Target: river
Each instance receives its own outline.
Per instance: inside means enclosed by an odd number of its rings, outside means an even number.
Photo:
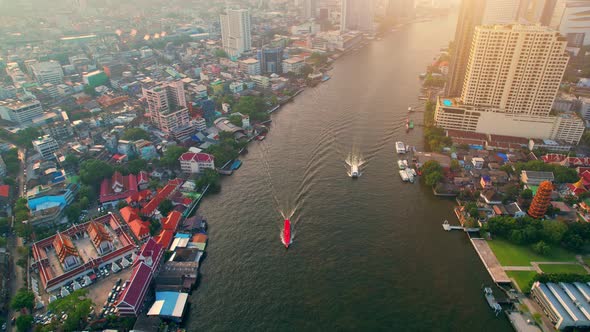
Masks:
[[[224,178],[222,193],[203,200],[199,211],[209,220],[210,238],[198,288],[193,292],[187,326],[190,331],[329,331],[333,330],[444,331],[511,331],[510,325],[504,317],[495,317],[485,302],[481,285],[493,283],[465,235],[461,232],[447,233],[440,226],[444,219],[454,220],[451,201],[437,199],[423,186],[402,183],[397,173],[395,149],[395,140],[402,140],[419,148],[423,146],[420,125],[407,135],[404,126],[408,105],[419,107],[418,97],[420,85],[418,76],[453,36],[457,15],[451,15],[428,22],[412,24],[337,61],[331,73],[332,79],[314,88],[308,89],[274,115],[270,134],[265,141],[251,143],[248,154],[242,157],[244,164],[233,176]],[[344,160],[352,149],[361,152],[367,161],[360,179],[354,180],[347,176]],[[293,213],[295,238],[291,249],[285,250],[279,238],[282,221],[280,211]],[[422,122],[423,112],[414,112],[411,116],[418,125]]]

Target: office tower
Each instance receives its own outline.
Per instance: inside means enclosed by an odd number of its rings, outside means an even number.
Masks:
[[[177,136],[189,126],[189,113],[186,102],[183,83],[179,81],[159,84],[150,88],[142,88],[143,95],[147,103],[150,117],[155,126],[165,133],[170,135]]]
[[[303,15],[306,19],[310,19],[315,18],[316,14],[316,12],[317,0],[303,0]]]
[[[471,53],[469,59],[461,99],[463,103],[471,105],[483,105],[492,107],[508,113],[521,113],[546,116],[550,111],[568,62],[569,56],[565,53],[566,42],[552,29],[546,27],[518,25],[514,26],[480,26],[475,29]]]
[[[590,45],[590,0],[552,0],[552,5],[547,10],[547,16],[550,15],[551,19],[549,25],[560,32],[563,35],[567,37],[569,46],[576,47],[581,47],[586,45]]]
[[[374,0],[342,0],[341,11],[341,31],[348,31],[352,30],[361,31],[373,31],[374,27],[373,23],[374,15]]]
[[[59,62],[53,61],[49,61],[45,62],[35,63],[30,66],[33,75],[40,86],[46,83],[57,84],[63,83],[63,71]]]
[[[549,25],[549,20],[545,18],[547,14],[545,14],[546,10],[550,10],[552,0],[520,0],[520,7],[518,16],[521,23],[534,24]]]
[[[448,80],[445,89],[446,96],[458,96],[461,92],[469,53],[472,41],[474,28],[479,25],[504,24],[508,24],[516,22],[520,7],[519,0],[462,0],[461,7],[456,30]]]
[[[283,73],[282,67],[283,55],[283,49],[280,47],[274,47],[270,48],[264,47],[258,51],[258,59],[260,62],[260,69],[262,73],[269,74],[274,73],[279,74]]]
[[[578,143],[585,129],[584,121],[573,113],[566,113],[555,116],[550,115],[551,109],[568,62],[569,57],[566,51],[566,40],[559,33],[548,27],[540,25],[509,25],[479,26],[475,28],[472,46],[467,66],[461,98],[438,98],[435,114],[435,121],[437,126],[448,129],[517,137],[561,140],[570,143]]]
[[[25,99],[7,99],[0,102],[0,117],[5,120],[11,121],[21,126],[25,127],[31,124],[33,119],[42,115],[43,115],[43,110],[41,104],[37,99],[31,98]]]
[[[230,56],[239,57],[244,52],[250,50],[251,46],[251,23],[249,11],[244,9],[236,10],[228,9],[226,14],[220,16],[221,29],[222,35],[222,42],[224,49]]]

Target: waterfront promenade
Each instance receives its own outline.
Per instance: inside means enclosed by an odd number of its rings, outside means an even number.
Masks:
[[[488,271],[494,282],[500,284],[511,283],[511,280],[506,273],[504,269],[491,249],[485,239],[476,238],[472,238],[471,241],[477,253]]]

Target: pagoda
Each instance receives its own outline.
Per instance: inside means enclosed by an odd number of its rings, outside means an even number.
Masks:
[[[553,187],[552,183],[549,181],[543,181],[539,186],[536,194],[534,197],[530,207],[528,213],[532,218],[538,219],[542,218],[546,213],[550,203],[550,198]]]

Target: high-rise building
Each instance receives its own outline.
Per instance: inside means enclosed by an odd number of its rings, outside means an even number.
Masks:
[[[262,73],[269,74],[275,73],[276,74],[282,74],[283,72],[282,66],[283,58],[283,49],[280,47],[276,47],[270,48],[264,47],[258,51],[258,59],[260,62],[260,69]]]
[[[35,63],[31,65],[31,69],[32,73],[36,80],[39,85],[42,85],[46,83],[57,84],[63,83],[63,78],[64,74],[60,64],[56,61],[48,61],[46,62]]]
[[[317,4],[317,0],[303,0],[303,16],[307,19],[311,19],[316,17]]]
[[[467,63],[474,31],[475,27],[479,25],[508,24],[516,22],[520,7],[519,0],[462,0],[461,7],[456,30],[449,74],[447,83],[445,89],[445,94],[449,96],[458,96],[461,92],[465,75]]]
[[[342,0],[341,11],[341,31],[349,31],[353,30],[362,31],[373,31],[374,27],[374,0]]]
[[[23,126],[30,125],[33,119],[42,115],[43,111],[41,104],[37,99],[31,98],[21,100],[7,99],[0,102],[0,118],[11,121]]]
[[[571,143],[578,143],[584,131],[584,120],[572,114],[549,115],[569,58],[566,50],[566,40],[559,33],[548,27],[516,24],[512,25],[479,26],[475,28],[471,51],[469,57],[461,98],[443,98],[438,100],[435,115],[436,125],[445,129],[449,129],[519,137],[561,140]]]
[[[552,8],[550,26],[560,31],[561,34],[567,37],[569,46],[576,47],[580,47],[590,45],[590,0],[554,0],[554,5]]]
[[[231,56],[238,57],[244,52],[251,48],[251,20],[249,11],[244,9],[236,10],[228,9],[226,14],[220,16],[223,49]]]
[[[151,119],[155,126],[165,133],[176,137],[183,136],[185,131],[190,127],[189,113],[185,97],[184,87],[182,81],[175,81],[173,82],[163,83],[150,88],[143,88],[143,95],[147,103],[149,112]]]
[[[461,101],[466,104],[473,105],[483,105],[502,110],[504,112],[545,116],[549,114],[568,62],[569,56],[565,53],[566,43],[554,30],[546,27],[517,25],[513,26],[479,26],[475,28],[472,46],[461,96]]]

